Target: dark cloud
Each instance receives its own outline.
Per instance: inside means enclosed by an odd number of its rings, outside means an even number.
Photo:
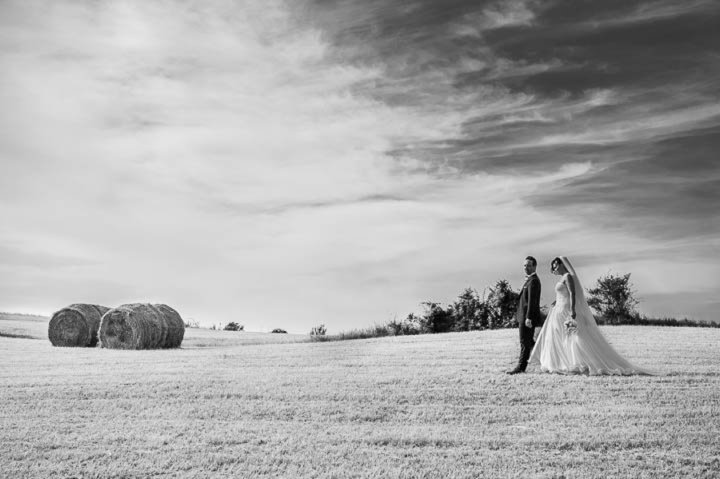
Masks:
[[[467,22],[466,18],[492,2],[469,2],[465,0],[449,0],[441,2],[422,0],[396,2],[377,0],[362,2],[349,0],[339,1],[318,0],[309,4],[298,12],[305,20],[321,30],[326,38],[335,48],[328,54],[332,60],[367,65],[382,65],[385,78],[368,85],[359,85],[358,92],[391,104],[416,105],[419,99],[429,103],[441,102],[448,92],[435,83],[428,83],[422,76],[429,73],[451,74],[463,60],[470,58],[484,58],[482,40],[458,33],[455,27]]]
[[[568,67],[510,79],[504,83],[514,90],[528,91],[550,96],[562,92],[580,93],[588,89],[620,86],[624,88],[649,88],[663,86],[675,81],[686,83],[704,82],[709,76],[716,77],[719,70],[717,54],[720,43],[720,9],[688,11],[676,16],[634,21],[620,21],[638,4],[634,2],[596,2],[584,3],[580,9],[575,2],[560,2],[553,8],[544,12],[538,19],[538,25],[532,28],[502,29],[489,32],[484,39],[498,56],[536,62],[560,59]],[[593,22],[595,14],[599,19]]]
[[[444,1],[419,0],[398,2],[378,1],[359,2],[347,1],[318,1],[305,11],[308,19],[323,31],[334,46],[337,57],[347,61],[384,64],[388,81],[416,77],[423,72],[445,70],[451,72],[461,62],[470,58],[485,63],[474,71],[456,71],[456,88],[473,88],[489,82],[499,84],[512,90],[552,95],[562,92],[579,93],[592,88],[607,88],[617,85],[661,86],[672,80],[699,81],[718,71],[717,53],[720,42],[720,7],[712,2],[694,3],[689,7],[672,9],[663,2],[617,1],[595,2],[560,1],[554,2],[515,2],[535,11],[535,18],[527,24],[509,22],[506,26],[491,25],[492,13],[500,2]],[[555,63],[549,70],[499,74],[497,64],[508,60],[523,65]],[[475,28],[478,34],[471,34],[461,27]],[[405,86],[409,91],[419,86],[411,84]]]
[[[698,237],[703,236],[712,237],[720,232],[720,170],[717,165],[717,148],[720,143],[720,126],[691,132],[636,148],[633,153],[637,158],[614,163],[597,172],[564,183],[531,198],[532,205],[561,210],[580,218],[589,214],[591,221],[605,228],[615,228],[654,238]]]
[[[427,173],[446,174],[450,165],[457,174],[483,172],[523,175],[541,174],[571,163],[592,163],[594,170],[580,178],[557,184],[528,199],[533,207],[563,210],[579,219],[608,228],[627,229],[641,235],[669,238],[720,233],[720,169],[716,160],[720,145],[720,114],[702,110],[718,103],[720,88],[720,3],[709,1],[682,2],[609,0],[601,2],[569,0],[546,2],[389,1],[354,2],[348,1],[315,1],[311,9],[315,23],[335,46],[334,54],[344,61],[383,65],[385,77],[356,91],[392,105],[451,110],[464,107],[473,112],[457,137],[429,142],[396,145],[389,154],[419,160]],[[516,10],[499,13],[502,5],[512,5]],[[476,98],[476,105],[463,105],[468,98]],[[532,12],[528,19],[517,13]]]

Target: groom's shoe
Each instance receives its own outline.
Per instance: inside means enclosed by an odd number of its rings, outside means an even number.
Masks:
[[[519,366],[518,366],[513,369],[509,371],[506,372],[506,374],[511,375],[513,375],[526,372]]]

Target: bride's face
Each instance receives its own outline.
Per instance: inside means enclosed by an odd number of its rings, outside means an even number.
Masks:
[[[564,265],[560,262],[553,262],[551,265],[551,270],[552,274],[559,275],[565,274],[564,273]]]

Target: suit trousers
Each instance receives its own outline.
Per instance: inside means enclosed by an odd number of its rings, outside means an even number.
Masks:
[[[520,346],[520,355],[517,367],[523,371],[526,369],[530,355],[535,344],[534,339],[534,327],[526,327],[524,320],[519,324]]]

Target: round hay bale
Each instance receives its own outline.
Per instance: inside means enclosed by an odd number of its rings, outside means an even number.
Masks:
[[[95,347],[98,342],[98,331],[102,316],[110,309],[106,307],[98,305],[88,304],[72,304],[54,313],[51,318],[48,327],[48,336],[53,346],[68,347]]]
[[[119,306],[106,312],[100,323],[99,336],[101,347],[113,349],[148,349],[175,348],[179,347],[184,337],[185,325],[179,314],[172,308],[163,304],[134,303]]]
[[[176,348],[180,346],[184,337],[185,328],[185,324],[178,312],[172,308],[164,304],[157,304],[156,306],[164,315],[167,327],[167,333],[164,339],[165,348]]]

